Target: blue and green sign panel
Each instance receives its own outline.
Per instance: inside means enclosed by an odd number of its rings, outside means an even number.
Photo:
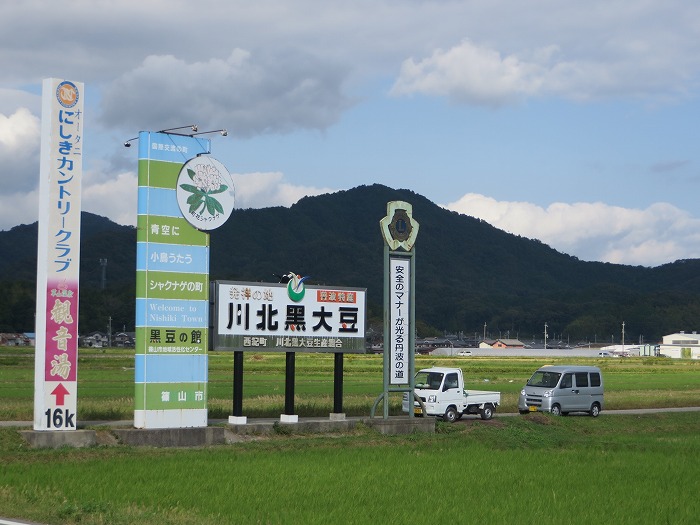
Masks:
[[[195,227],[183,216],[177,194],[183,165],[199,155],[210,152],[210,140],[201,138],[167,133],[141,132],[139,137],[137,248],[135,395],[134,427],[139,428],[178,428],[207,426],[209,267],[209,234]],[[197,190],[197,184],[184,185],[197,194],[190,201],[194,213],[208,216],[207,207],[216,214],[212,189]],[[192,179],[194,170],[185,170]]]

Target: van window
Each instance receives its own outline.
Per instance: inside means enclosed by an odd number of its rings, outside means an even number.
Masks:
[[[572,388],[572,374],[570,373],[565,373],[561,381],[560,388],[561,389],[565,389]]]
[[[579,387],[587,387],[588,385],[588,373],[586,372],[577,372],[575,373],[576,381],[576,386]]]
[[[540,387],[553,388],[557,385],[561,376],[560,373],[538,370],[533,375],[527,383],[528,386]]]
[[[590,382],[592,387],[598,387],[601,385],[601,381],[600,374],[596,372],[590,374]]]

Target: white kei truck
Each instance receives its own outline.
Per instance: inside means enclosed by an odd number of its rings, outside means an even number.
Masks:
[[[415,395],[421,400],[422,404],[415,398],[413,402],[414,415],[421,416],[426,415],[440,417],[449,422],[453,422],[460,419],[466,414],[479,414],[483,420],[490,420],[501,400],[501,392],[487,391],[465,390],[463,374],[461,368],[433,367],[419,370],[415,376]],[[409,413],[409,392],[403,394],[402,408],[404,412]]]

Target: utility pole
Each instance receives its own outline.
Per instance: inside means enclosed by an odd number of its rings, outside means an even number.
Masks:
[[[112,318],[113,317],[109,316],[108,321],[108,347],[112,348]]]
[[[486,331],[487,323],[485,321],[484,325],[483,338],[484,342],[486,338]]]
[[[547,329],[548,326],[547,323],[545,323],[544,328],[544,347],[545,351],[547,348],[547,340],[548,336]]]
[[[625,323],[623,320],[622,325],[622,351],[624,354],[625,336]]]

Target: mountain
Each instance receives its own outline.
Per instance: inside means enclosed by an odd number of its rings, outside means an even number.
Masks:
[[[626,327],[626,341],[657,341],[662,334],[692,328],[700,312],[700,260],[685,260],[653,268],[583,261],[557,251],[540,242],[506,233],[480,220],[445,210],[414,192],[373,185],[302,199],[290,208],[236,209],[227,223],[211,233],[210,279],[274,282],[274,275],[291,271],[310,276],[310,283],[368,288],[368,314],[375,323],[382,323],[383,243],[379,227],[389,201],[400,200],[413,204],[413,217],[421,224],[416,243],[416,314],[421,336],[446,331],[483,335],[484,322],[491,337],[541,338],[546,321],[550,337],[576,340],[620,341],[622,321]],[[104,328],[111,316],[113,329],[133,329],[134,270],[136,230],[132,227],[120,226],[101,216],[84,213],[82,226],[81,293],[81,332]],[[0,234],[0,253],[12,255],[0,258],[0,274],[15,300],[0,307],[0,329],[32,330],[34,279],[36,264],[36,225],[22,225]],[[100,259],[107,259],[105,291],[101,289],[102,270]]]

